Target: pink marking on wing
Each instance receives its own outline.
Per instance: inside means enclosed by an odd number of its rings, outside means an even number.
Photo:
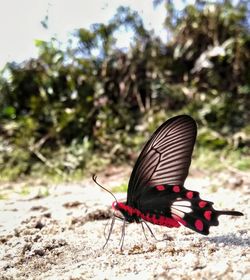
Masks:
[[[204,212],[204,216],[209,222],[211,219],[211,217],[212,211],[206,211]]]
[[[199,207],[202,208],[204,208],[207,204],[207,202],[205,201],[200,201],[199,203]]]
[[[164,185],[160,185],[156,186],[156,188],[158,191],[162,191],[166,189],[165,188]]]
[[[186,197],[189,199],[192,199],[193,197],[193,193],[194,192],[190,191],[186,193]]]
[[[173,187],[173,192],[177,192],[176,193],[180,192],[180,187],[176,185],[174,186]]]
[[[203,229],[203,222],[201,220],[197,219],[195,222],[195,226],[197,230],[202,231]]]
[[[185,226],[187,225],[187,222],[175,214],[172,214],[173,218],[178,222]]]

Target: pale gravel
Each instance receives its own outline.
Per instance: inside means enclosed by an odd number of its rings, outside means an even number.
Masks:
[[[186,228],[171,229],[151,225],[152,230],[158,238],[166,238],[165,241],[157,242],[147,234],[150,240],[146,241],[140,224],[131,224],[127,226],[123,251],[120,251],[119,242],[121,234],[121,222],[117,221],[114,228],[111,240],[106,248],[102,248],[105,241],[103,234],[104,228],[111,214],[110,205],[113,199],[109,194],[101,190],[89,180],[82,183],[68,183],[50,187],[50,196],[36,199],[37,189],[27,197],[16,195],[0,202],[1,211],[0,222],[0,280],[19,279],[60,279],[64,280],[93,279],[186,279],[217,279],[250,280],[249,200],[250,196],[249,184],[250,180],[247,176],[235,181],[231,181],[226,178],[233,178],[232,174],[218,174],[216,178],[190,177],[187,181],[186,187],[200,191],[202,198],[214,201],[216,209],[234,209],[244,212],[244,217],[232,217],[226,216],[220,217],[220,225],[212,228],[208,237],[197,234]],[[121,180],[119,174],[118,179],[114,177],[109,178],[101,177],[100,181],[104,182],[109,187],[116,184]],[[211,186],[216,183],[221,185],[216,192],[211,192]],[[125,194],[116,194],[118,198],[125,197]]]

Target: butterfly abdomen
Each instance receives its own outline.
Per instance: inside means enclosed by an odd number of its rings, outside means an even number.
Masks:
[[[117,202],[114,206],[115,209],[120,211],[123,215],[126,220],[130,222],[139,222],[141,219],[149,222],[153,224],[169,227],[169,228],[176,227],[180,227],[180,225],[175,219],[160,215],[158,213],[142,212],[136,208],[125,204],[126,203]]]

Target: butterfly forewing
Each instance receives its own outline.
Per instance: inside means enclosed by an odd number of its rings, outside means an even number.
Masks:
[[[182,115],[170,119],[161,125],[155,132],[144,147],[136,163],[130,178],[128,189],[128,193],[127,204],[133,206],[136,202],[136,201],[144,191],[145,188],[155,186],[159,184],[178,185],[183,185],[188,173],[194,144],[196,139],[197,129],[195,121],[190,116]]]

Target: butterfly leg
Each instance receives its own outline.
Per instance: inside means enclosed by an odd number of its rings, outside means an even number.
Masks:
[[[113,219],[114,217],[116,220],[123,221],[124,221],[124,219],[120,217],[115,214],[113,214],[113,218],[112,217],[111,222]],[[107,240],[106,233],[106,229],[110,221],[111,220],[110,219],[109,219],[106,224],[104,228],[104,236]]]
[[[121,252],[123,247],[125,236],[125,230],[126,224],[126,220],[124,219],[122,227],[122,233],[121,238],[119,243],[120,247]]]
[[[107,239],[106,230],[110,222],[110,220],[109,218],[106,224],[105,223],[104,231],[104,235],[105,239]]]
[[[142,220],[141,224],[144,236],[147,241],[148,241],[148,239],[146,235],[144,225],[143,226],[144,222]]]
[[[145,240],[148,240],[145,234],[145,232],[143,224],[145,224],[149,231],[151,235],[156,241],[161,241],[157,239],[149,225],[144,221],[143,221],[141,222],[144,234],[145,238],[147,239]]]
[[[113,215],[110,228],[108,235],[108,238],[107,236],[106,241],[103,247],[104,249],[107,244],[109,240],[113,229],[114,223],[116,218],[115,215]]]
[[[152,237],[158,242],[165,241],[163,240],[168,240],[168,238],[158,239],[156,237],[149,225],[144,221],[141,222],[145,238],[147,239],[145,240],[148,240],[145,234],[145,232],[143,224],[144,223],[147,227]]]

